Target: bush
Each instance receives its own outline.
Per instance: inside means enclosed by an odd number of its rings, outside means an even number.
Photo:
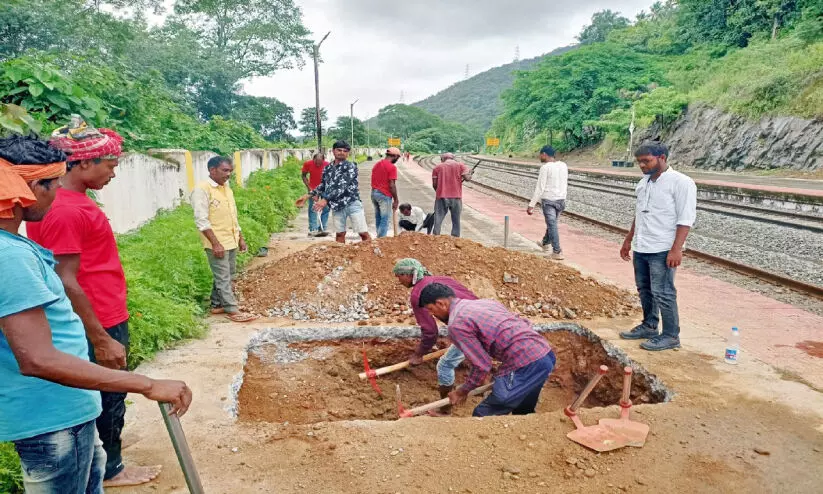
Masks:
[[[22,473],[20,468],[19,459],[14,447],[11,443],[0,443],[0,493],[11,494],[23,494],[23,488]]]

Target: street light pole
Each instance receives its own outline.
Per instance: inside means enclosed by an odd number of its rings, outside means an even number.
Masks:
[[[319,86],[319,64],[318,60],[319,56],[319,49],[322,44],[330,34],[330,30],[321,40],[321,41],[313,46],[314,73],[315,77],[315,82],[316,104],[315,111],[316,115],[316,132],[318,152],[323,153],[322,140],[322,134],[320,109]]]
[[[351,146],[354,147],[355,145],[354,140],[354,136],[353,115],[353,108],[355,104],[360,100],[356,99],[355,101],[350,104],[350,116],[351,138]]]

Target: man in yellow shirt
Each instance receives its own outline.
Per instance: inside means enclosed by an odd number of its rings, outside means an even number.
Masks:
[[[236,272],[236,258],[238,250],[242,253],[248,250],[238,222],[237,211],[233,193],[228,183],[233,167],[232,161],[227,157],[215,156],[208,161],[209,178],[199,183],[191,193],[191,203],[194,210],[195,223],[199,231],[214,279],[211,295],[211,314],[226,314],[229,319],[236,322],[250,322],[258,317],[240,311],[232,286],[232,279]]]

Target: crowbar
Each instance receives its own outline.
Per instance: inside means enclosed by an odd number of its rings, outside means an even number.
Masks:
[[[178,416],[169,413],[171,405],[167,403],[158,402],[162,415],[181,468],[183,472],[188,489],[191,494],[203,494],[205,493],[193,458],[184,433]]]

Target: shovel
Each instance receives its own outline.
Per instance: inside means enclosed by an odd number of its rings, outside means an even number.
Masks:
[[[630,397],[632,374],[632,368],[627,366],[624,369],[623,393],[620,403],[621,410],[619,418],[604,418],[599,420],[599,425],[603,426],[615,432],[624,436],[628,439],[627,446],[638,447],[643,447],[649,432],[649,425],[639,422],[630,420],[630,411],[632,404]]]
[[[399,385],[396,385],[396,398],[399,418],[410,418],[425,413],[429,411],[438,409],[450,404],[450,399],[447,397],[431,403],[410,409],[405,409],[402,405]],[[493,387],[493,382],[474,389],[467,394],[470,396],[476,396],[484,393]]]
[[[603,452],[618,449],[628,444],[628,439],[624,436],[601,425],[584,426],[576,412],[600,380],[608,371],[608,367],[604,365],[600,365],[597,375],[593,376],[586,386],[574,402],[564,410],[564,414],[570,418],[577,429],[566,434],[568,438],[577,443],[598,452]]]

